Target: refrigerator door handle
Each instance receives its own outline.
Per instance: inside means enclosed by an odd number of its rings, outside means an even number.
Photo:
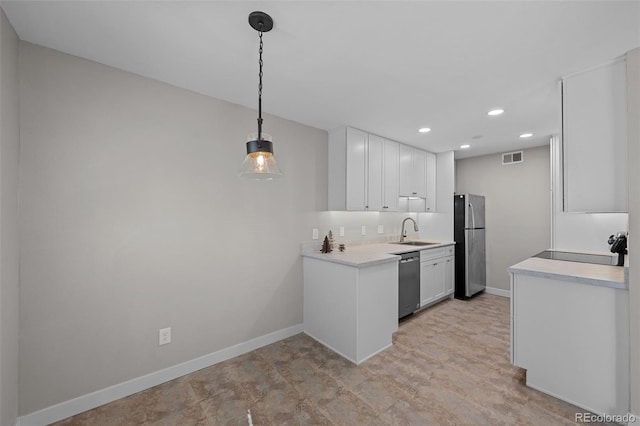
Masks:
[[[474,229],[476,228],[475,223],[475,215],[473,205],[471,202],[469,202],[470,212],[472,224],[472,228]]]

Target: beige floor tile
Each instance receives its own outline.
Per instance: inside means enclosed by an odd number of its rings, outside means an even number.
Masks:
[[[304,334],[297,335],[249,353],[59,422],[58,426],[103,426],[152,425],[161,426],[248,425],[247,413],[250,409],[253,425],[364,425],[369,426],[392,425],[575,425],[574,416],[580,409],[525,386],[525,371],[509,364],[509,299],[483,294],[468,301],[448,300],[404,320],[393,337],[393,346],[358,366],[351,363]]]

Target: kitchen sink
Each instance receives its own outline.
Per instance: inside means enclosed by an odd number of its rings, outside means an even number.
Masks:
[[[440,243],[433,242],[413,241],[407,241],[403,242],[393,242],[392,244],[406,245],[415,246],[425,246],[438,244]]]

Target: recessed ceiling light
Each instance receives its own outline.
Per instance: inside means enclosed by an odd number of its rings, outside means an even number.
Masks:
[[[531,133],[523,133],[525,134],[521,134],[520,137],[521,138],[528,138],[534,135]]]
[[[469,144],[464,144],[466,145],[462,145],[461,144],[460,149],[467,149],[471,147]]]
[[[503,109],[494,109],[488,112],[489,117],[490,116],[495,116],[500,115],[505,112],[504,111]]]
[[[426,127],[424,127],[417,130],[421,133],[426,133],[431,131],[431,129]]]

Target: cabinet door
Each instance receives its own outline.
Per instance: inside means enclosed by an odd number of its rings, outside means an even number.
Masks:
[[[346,210],[362,211],[366,209],[366,174],[367,144],[368,134],[351,128],[347,128],[346,153]]]
[[[446,262],[444,259],[440,259],[437,263],[434,264],[435,272],[435,278],[433,283],[433,287],[434,299],[439,299],[445,295],[445,282],[446,266]]]
[[[434,278],[435,274],[435,269],[432,261],[430,262],[421,262],[420,289],[420,306],[423,307],[430,303],[434,301],[434,296],[433,292],[431,288]]]
[[[384,139],[374,135],[368,135],[367,158],[368,156],[367,165],[367,198],[365,206],[367,210],[376,211],[383,211],[383,161]]]
[[[414,149],[413,156],[413,189],[412,193],[416,196],[420,198],[427,198],[427,186],[426,179],[427,181],[426,166],[426,158],[427,160],[426,152],[418,149]]]
[[[436,156],[431,153],[427,153],[426,156],[426,212],[436,212]]]
[[[567,77],[563,79],[563,130],[564,210],[570,212],[627,212],[627,89],[626,62],[622,59],[611,64]]]
[[[445,295],[449,295],[454,293],[455,277],[455,266],[454,255],[446,258],[445,262],[445,266],[444,291]]]
[[[443,259],[433,261],[421,262],[420,292],[421,308],[436,300],[444,296],[445,288],[444,284],[445,278],[445,263]]]
[[[399,195],[402,197],[408,197],[412,196],[413,188],[412,182],[413,180],[413,148],[405,145],[400,145],[399,150]]]
[[[399,154],[400,144],[388,140],[384,140],[383,149],[384,153],[383,176],[383,211],[398,211],[399,207]]]

